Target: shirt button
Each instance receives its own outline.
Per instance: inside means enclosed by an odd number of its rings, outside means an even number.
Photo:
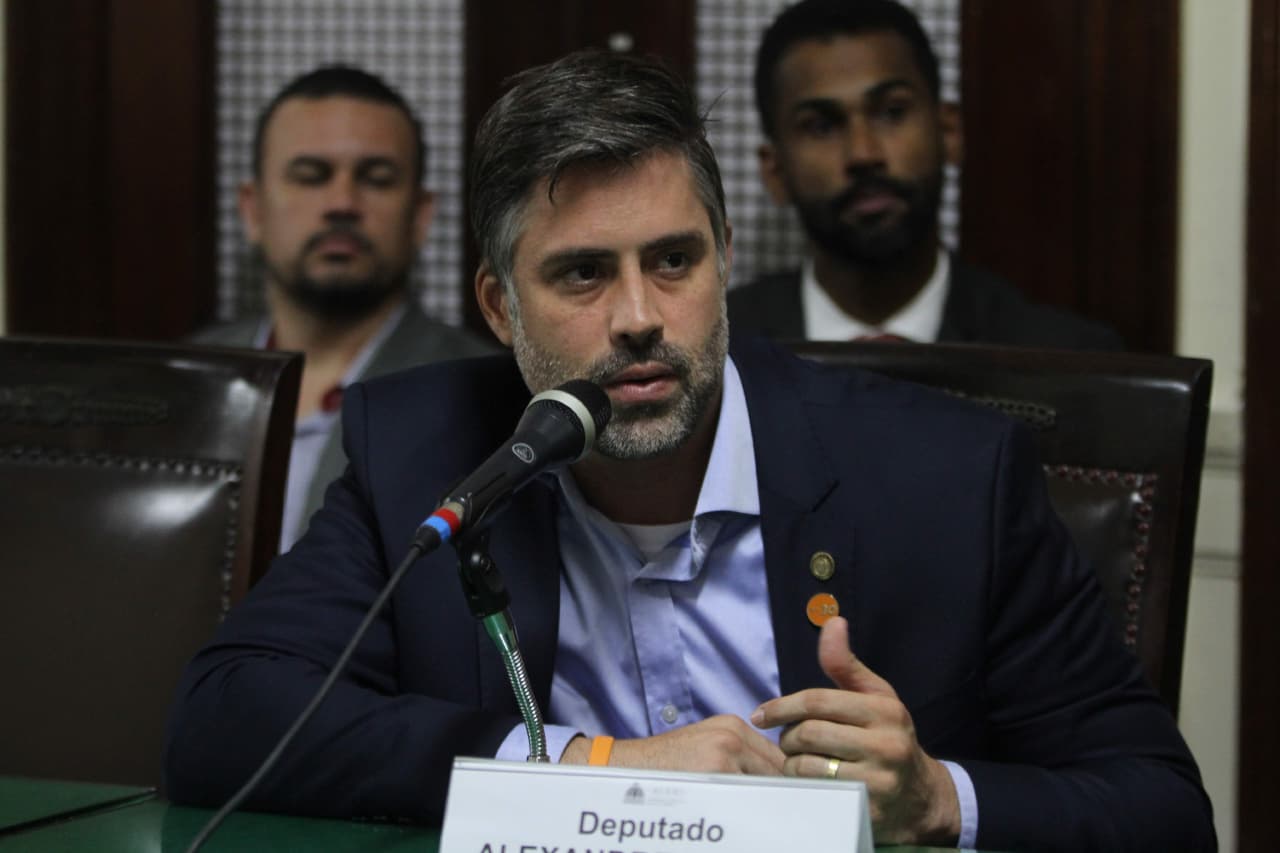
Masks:
[[[679,715],[678,709],[673,704],[666,704],[661,710],[660,714],[663,721],[669,724],[673,724],[678,719]]]

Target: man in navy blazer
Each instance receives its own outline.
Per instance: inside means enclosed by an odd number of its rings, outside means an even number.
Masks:
[[[1051,510],[1027,432],[988,410],[867,374],[804,362],[761,340],[729,340],[723,300],[731,248],[719,176],[692,94],[658,63],[591,51],[524,73],[481,123],[474,152],[471,207],[483,259],[475,286],[487,322],[516,355],[426,366],[352,386],[343,405],[348,466],[300,543],[277,563],[184,674],[166,752],[167,793],[178,802],[216,804],[244,782],[314,693],[439,498],[509,436],[530,394],[582,376],[608,392],[614,416],[588,457],[523,489],[489,528],[491,552],[506,581],[536,697],[547,713],[550,754],[559,762],[865,780],[877,840],[1014,849],[1213,849],[1210,808],[1187,746],[1110,623],[1096,582]],[[455,755],[522,757],[522,726],[500,657],[464,605],[452,552],[437,550],[415,567],[376,621],[329,698],[249,801],[254,807],[310,814],[439,820]]]

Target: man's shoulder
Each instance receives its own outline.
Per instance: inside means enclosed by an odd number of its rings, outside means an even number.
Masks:
[[[501,380],[500,387],[517,386],[527,392],[512,353],[508,350],[495,351],[486,349],[481,355],[468,357],[422,362],[397,371],[365,377],[360,383],[370,388],[387,389],[405,385],[423,386],[434,385],[449,387],[456,385],[473,385],[477,382]]]
[[[362,378],[374,377],[429,363],[494,354],[501,351],[495,342],[487,341],[468,331],[428,317],[415,301],[409,304],[396,324],[370,360],[363,372]]]
[[[1024,292],[1002,277],[953,258],[950,286],[940,341],[964,341],[1046,348],[1103,350],[1121,350],[1125,348],[1122,338],[1110,327],[1060,307],[1034,302]]]
[[[771,414],[792,406],[815,412],[820,431],[829,428],[850,434],[872,422],[887,424],[891,433],[899,425],[918,425],[922,431],[933,435],[935,440],[946,441],[947,430],[939,426],[943,421],[970,422],[976,430],[1006,427],[1011,419],[993,409],[931,387],[890,377],[862,367],[801,357],[782,344],[749,335],[735,336],[731,351],[749,400],[760,400],[759,411]]]
[[[466,329],[448,324],[427,315],[420,305],[415,302],[409,304],[406,310],[388,338],[387,344],[401,344],[407,349],[432,354],[433,360],[445,357],[468,357],[495,354],[502,349],[493,341],[482,337]]]
[[[398,408],[401,402],[410,402],[445,411],[473,410],[482,414],[490,407],[522,407],[530,396],[510,351],[473,357],[423,362],[407,368],[369,376],[358,383],[366,400],[380,407]]]
[[[510,432],[531,396],[510,353],[473,358],[440,360],[362,380],[350,388],[343,401],[344,432],[351,429],[354,417],[361,433],[384,454],[396,460],[388,470],[397,470],[404,461],[400,454],[432,448],[431,453],[468,459],[490,451]]]

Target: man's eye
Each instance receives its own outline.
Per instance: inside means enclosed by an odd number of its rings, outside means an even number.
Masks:
[[[324,183],[330,176],[330,171],[319,166],[298,166],[289,170],[289,178],[296,183],[311,186]]]
[[[690,266],[691,261],[689,256],[686,252],[680,251],[674,251],[663,254],[659,260],[658,269],[665,271],[682,271]]]
[[[378,188],[388,188],[394,186],[397,180],[397,173],[392,167],[379,167],[366,170],[362,175],[363,182],[371,186]]]
[[[798,131],[803,135],[818,138],[823,137],[835,131],[837,123],[829,117],[818,114],[811,114],[801,119],[797,124]]]
[[[566,283],[579,285],[594,282],[600,277],[600,268],[598,264],[592,263],[580,263],[569,268],[560,276]]]
[[[873,113],[873,117],[883,122],[896,124],[901,122],[911,113],[912,105],[908,100],[895,100],[883,104]]]

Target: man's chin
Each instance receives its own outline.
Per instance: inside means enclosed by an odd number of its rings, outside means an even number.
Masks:
[[[390,287],[366,283],[332,282],[314,282],[296,286],[288,290],[289,298],[302,309],[317,317],[332,321],[363,319],[394,298],[399,296],[402,288],[398,286]]]
[[[689,438],[693,428],[682,417],[678,400],[660,402],[615,406],[612,420],[597,444],[597,449],[606,457],[623,460],[638,460],[651,458],[675,451]]]
[[[911,236],[898,229],[878,229],[874,231],[860,230],[855,233],[846,232],[814,241],[828,253],[858,266],[881,267],[891,267],[911,255],[917,244]]]

